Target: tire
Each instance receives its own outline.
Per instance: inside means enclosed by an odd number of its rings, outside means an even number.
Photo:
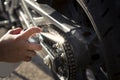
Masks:
[[[63,14],[68,17],[73,19],[77,22],[81,24],[82,22],[83,24],[81,25],[89,25],[91,23],[96,33],[99,40],[102,44],[102,49],[103,53],[101,53],[104,57],[105,64],[107,71],[108,80],[119,80],[120,78],[120,60],[120,41],[119,43],[120,37],[119,38],[120,30],[120,12],[120,1],[118,0],[77,0],[78,3],[85,13],[84,14],[77,14],[75,13],[73,8],[70,8],[71,4],[70,2],[74,2],[74,0],[69,0],[66,4],[68,5],[54,5],[54,4],[58,4],[57,2],[53,4],[52,7],[56,8],[55,9]],[[88,18],[90,21],[90,23],[84,22],[86,21],[84,16],[82,15],[86,14]],[[83,18],[82,20],[80,19],[81,17]],[[65,0],[66,3],[67,0]],[[60,8],[61,7],[63,8]],[[75,16],[76,15],[78,16]]]
[[[75,20],[77,23],[83,26],[89,26],[91,24],[96,33],[99,40],[102,45],[102,53],[100,53],[104,56],[105,66],[106,71],[108,79],[109,80],[120,80],[120,40],[120,35],[119,37],[120,31],[120,0],[75,0],[53,0],[53,3],[50,3],[52,7],[56,9],[57,11],[70,18],[71,19]],[[79,6],[77,5],[76,6],[76,1],[78,2]],[[79,10],[79,12],[76,11],[76,9]],[[60,4],[60,2],[62,3],[64,4]],[[99,80],[101,79],[97,79],[95,80]],[[77,7],[73,7],[74,6],[75,6]],[[78,7],[80,7],[80,10],[79,8]],[[81,9],[82,7],[82,11]],[[88,19],[86,19],[87,17]],[[89,19],[89,21],[87,20]],[[90,23],[88,22],[90,21]]]
[[[119,43],[120,36],[119,38],[120,30],[120,26],[119,28],[120,24],[119,22],[120,20],[120,10],[119,12],[120,6],[120,1],[116,0],[112,1],[114,0],[78,0],[79,4],[81,5],[91,22],[96,32],[96,33],[103,45],[102,49],[104,49],[104,50],[103,54],[105,59],[104,59],[106,63],[106,67],[108,76],[110,80],[119,80],[120,78],[120,62],[119,64],[120,56],[119,58],[120,52],[119,54],[120,50],[120,41]]]

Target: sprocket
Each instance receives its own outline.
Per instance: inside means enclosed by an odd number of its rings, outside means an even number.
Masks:
[[[76,59],[75,59],[72,47],[65,37],[65,34],[62,34],[61,35],[60,31],[56,32],[58,31],[53,29],[55,28],[48,28],[48,30],[45,30],[46,31],[50,33],[44,33],[43,31],[42,35],[44,35],[44,41],[47,46],[47,48],[51,51],[49,52],[54,53],[51,55],[54,55],[54,59],[52,59],[48,54],[44,59],[45,63],[52,69],[53,73],[55,73],[57,77],[61,80],[63,79],[66,80],[77,80],[75,79],[76,77],[77,66],[76,63]],[[64,41],[62,41],[61,42],[60,37],[62,37]],[[54,38],[53,40],[53,37],[56,38],[56,42],[57,41],[56,43]],[[50,36],[52,37],[48,37],[48,35]],[[57,37],[56,35],[57,33]],[[64,35],[64,37],[62,36]],[[44,31],[44,28],[43,30]],[[57,40],[58,39],[60,40]]]

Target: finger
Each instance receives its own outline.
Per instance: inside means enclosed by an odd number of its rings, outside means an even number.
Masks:
[[[23,30],[20,28],[17,28],[9,30],[9,33],[12,34],[18,34]]]
[[[34,27],[30,28],[24,31],[21,35],[22,38],[20,39],[28,39],[29,37],[35,33],[38,33],[42,30],[38,27]]]
[[[26,55],[23,60],[26,61],[31,61],[31,60],[36,54],[34,51],[28,50],[25,52],[25,56]]]
[[[26,43],[26,48],[29,50],[41,50],[42,48],[43,47],[39,44],[35,43],[28,43],[30,42]]]
[[[35,51],[31,50],[27,50],[26,54],[28,54],[26,56],[30,57],[34,57],[36,55]]]
[[[27,62],[32,60],[32,57],[30,57],[26,56],[24,59],[24,61],[28,61]]]

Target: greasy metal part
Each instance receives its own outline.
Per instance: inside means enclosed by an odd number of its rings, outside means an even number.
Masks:
[[[53,46],[54,47],[50,49],[54,51],[55,59],[53,60],[51,60],[49,56],[48,56],[44,58],[45,64],[49,66],[50,70],[52,67],[53,72],[58,76],[60,80],[76,80],[76,73],[77,69],[75,55],[74,57],[74,52],[69,42],[67,40],[62,43],[57,41],[58,42],[55,41],[55,42],[56,44]],[[54,40],[51,40],[51,38],[49,42],[52,41],[54,41]],[[49,40],[49,38],[47,36],[46,38]],[[53,34],[56,35],[56,33]]]
[[[19,0],[13,1],[9,0],[5,0],[5,3],[4,1],[6,11],[10,12],[9,13],[9,14],[13,14],[13,10],[15,9],[16,5],[18,2],[15,2]]]
[[[15,22],[16,21],[14,15],[13,17],[15,8],[17,8],[19,1],[20,0],[13,0],[15,1],[11,0],[5,0],[4,5],[5,5],[5,9],[8,13],[10,21],[9,20],[10,24],[11,24]]]
[[[68,42],[65,42],[64,45],[64,47],[66,55],[68,61],[69,67],[69,79],[67,80],[76,80],[76,76],[77,68],[76,62],[74,54],[72,50],[73,50],[71,46]]]
[[[0,21],[0,26],[9,25],[9,21],[7,20],[3,20],[5,21]]]
[[[34,22],[35,20],[36,25],[50,25],[51,23],[46,22],[44,18],[45,17],[40,16],[42,17],[33,17]]]
[[[3,5],[1,0],[0,1],[0,11],[3,12],[4,8],[3,10]]]
[[[19,16],[19,19],[21,19],[21,21],[23,23],[22,25],[25,25],[25,26],[23,26],[24,29],[28,28],[28,27],[31,27],[29,25],[28,19],[25,18],[25,14],[20,9],[19,12],[18,12],[20,16]],[[40,24],[40,25],[46,25],[47,24],[49,25],[50,24],[45,22],[45,21],[43,17],[33,17],[33,21],[35,21],[36,25],[39,25]],[[2,25],[2,23],[4,24],[7,24],[8,23],[8,21],[4,21],[4,23],[2,22],[0,23],[0,25]],[[24,23],[23,22],[24,22]]]
[[[27,28],[32,27],[37,27],[37,26],[33,19],[31,13],[30,15],[30,11],[29,11],[27,6],[25,2],[23,1],[25,0],[22,0],[21,3],[24,14],[26,14],[26,16],[29,20],[28,22],[26,19],[26,17],[25,19],[22,13],[22,16],[22,17],[25,22]],[[31,41],[36,40],[38,41],[36,42],[40,42],[39,43],[43,48],[49,55],[53,60],[54,58],[54,57],[51,53],[46,47],[46,46],[43,41],[43,38],[40,33],[30,39],[29,40],[30,42],[32,38],[33,40]],[[35,51],[37,53],[40,51]],[[23,12],[19,12],[21,13]]]
[[[34,9],[36,12],[38,12],[38,14],[42,15],[45,18],[45,20],[55,25],[55,26],[59,27],[62,30],[66,32],[69,32],[72,28],[75,28],[69,25],[66,24],[66,25],[58,20],[56,20],[60,18],[61,19],[61,21],[68,22],[69,20],[65,19],[64,17],[61,16],[62,16],[57,14],[56,18],[54,18],[53,16],[51,16],[53,14],[55,15],[56,13],[55,10],[52,9],[49,6],[47,6],[46,10],[49,10],[49,11],[45,11],[45,9],[42,9],[42,7],[39,5],[34,3],[35,3],[29,0],[25,0],[26,3],[30,8]],[[71,21],[70,23],[72,23]],[[45,8],[45,7],[44,7]],[[49,10],[50,9],[50,10]],[[54,13],[55,13],[55,14]]]
[[[21,21],[21,23],[24,29],[26,29],[26,26],[28,29],[29,25],[28,19],[27,21],[24,15],[25,15],[20,9],[19,11],[19,16],[20,14],[19,18]]]
[[[30,11],[28,10],[28,7],[26,6],[26,3],[24,2],[24,0],[21,1],[22,8],[24,12],[25,13],[29,21],[29,23],[27,24],[27,28],[29,28],[29,27],[37,27],[36,23],[34,21],[30,13]],[[51,56],[52,59],[54,59],[53,55],[52,56],[48,49],[46,47],[43,41],[43,38],[42,37],[41,34],[39,34],[36,36],[30,39],[31,40],[31,39],[34,39],[37,40],[38,42],[40,42],[41,45],[44,49]],[[37,51],[34,52],[38,53]],[[23,18],[24,19],[24,18]],[[24,20],[25,21],[25,20]],[[33,41],[33,40],[32,40]]]
[[[32,17],[29,10],[28,9],[28,8],[24,0],[21,0],[21,5],[24,12],[26,14],[29,21],[29,27],[27,28],[34,26],[36,27],[37,26]],[[30,27],[30,25],[31,25],[31,26]]]

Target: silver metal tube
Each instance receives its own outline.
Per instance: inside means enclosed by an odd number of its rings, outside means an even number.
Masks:
[[[32,17],[28,9],[28,8],[25,3],[24,0],[21,0],[21,3],[23,7],[22,7],[25,13],[25,15],[26,13],[28,17],[31,22],[28,24],[32,24],[33,27],[37,27],[37,26]],[[39,38],[40,42],[41,45],[44,49],[49,55],[53,60],[54,58],[54,57],[49,51],[43,43],[43,39],[41,35],[42,34],[35,35],[37,36],[35,37]],[[30,25],[26,24],[28,28],[31,27]],[[36,53],[38,52],[36,51],[35,51]],[[23,19],[24,19],[24,18],[23,17]]]
[[[66,32],[69,32],[70,30],[70,28],[69,28],[55,19],[52,17],[42,9],[40,8],[41,7],[29,0],[25,0],[26,4],[31,8],[33,9],[41,15],[47,20],[51,22],[53,24]]]
[[[23,18],[20,20],[25,22],[23,23],[24,22],[20,22],[24,25],[25,24],[25,26],[23,26],[23,28],[27,28],[26,27],[29,28],[29,23],[25,18],[24,14],[21,10],[20,12],[19,10],[20,18]]]
[[[27,7],[25,2],[23,1],[25,0],[21,0],[22,9],[24,10],[25,14],[27,14],[27,16],[30,21],[29,22],[31,23],[28,23],[33,25],[30,26],[29,24],[29,27],[33,26],[36,27],[37,27],[37,26],[32,17],[29,10],[28,11],[28,7]]]

